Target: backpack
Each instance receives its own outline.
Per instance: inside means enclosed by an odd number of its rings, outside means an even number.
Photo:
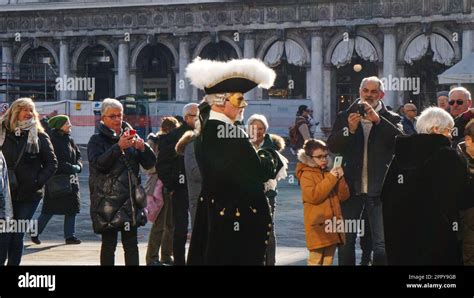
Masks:
[[[296,126],[297,125],[294,125],[289,127],[289,140],[291,145],[295,146],[297,144],[298,138],[298,132]]]
[[[292,146],[296,146],[301,136],[298,129],[299,129],[300,126],[305,123],[305,122],[304,118],[300,117],[297,117],[295,121],[294,125],[290,126],[289,129],[289,139],[290,143]]]

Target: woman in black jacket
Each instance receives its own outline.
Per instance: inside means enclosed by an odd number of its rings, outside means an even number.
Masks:
[[[90,168],[89,184],[91,201],[90,210],[94,232],[102,235],[101,260],[101,265],[114,265],[114,255],[117,243],[118,232],[120,231],[125,253],[125,265],[139,265],[137,230],[138,226],[146,224],[146,216],[136,201],[135,190],[132,175],[138,176],[140,164],[144,169],[149,169],[155,165],[156,158],[151,148],[138,135],[131,133],[132,129],[128,123],[122,121],[123,117],[123,108],[121,103],[115,99],[108,98],[103,101],[101,112],[101,121],[98,133],[92,136],[88,144],[88,156]]]
[[[462,265],[462,259],[461,248],[457,233],[460,227],[459,215],[460,201],[463,195],[462,191],[467,182],[467,170],[465,162],[459,154],[451,146],[451,132],[455,124],[449,114],[441,108],[431,107],[421,113],[416,126],[418,134],[409,136],[400,136],[396,138],[395,155],[391,163],[384,182],[381,196],[383,203],[383,216],[387,259],[389,265]]]
[[[53,215],[64,215],[64,235],[66,244],[80,244],[81,242],[75,235],[75,226],[76,214],[79,213],[80,207],[79,181],[78,174],[82,169],[81,156],[79,148],[76,145],[70,135],[72,126],[67,115],[58,115],[48,119],[49,133],[58,161],[58,169],[53,178],[62,179],[71,185],[70,192],[68,193],[55,194],[50,188],[50,184],[46,183],[46,191],[41,214],[38,219],[38,235],[30,237],[34,243],[40,244],[39,236],[43,231]]]
[[[9,180],[13,209],[13,220],[31,220],[44,194],[43,187],[57,169],[57,161],[52,144],[40,123],[38,114],[35,109],[34,102],[29,98],[20,98],[13,102],[0,121],[0,145],[8,165],[9,173],[14,171],[15,175],[10,175]],[[33,234],[38,231],[23,231],[16,233],[6,233],[0,234],[0,265],[3,265],[8,257],[8,265],[19,265],[22,257],[24,232],[29,232]]]

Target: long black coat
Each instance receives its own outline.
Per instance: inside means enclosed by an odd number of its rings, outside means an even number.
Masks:
[[[383,180],[393,155],[394,150],[395,136],[403,134],[399,126],[401,119],[398,115],[387,110],[384,105],[378,113],[381,119],[380,123],[372,126],[369,136],[368,143],[368,196],[379,196],[382,188]],[[327,141],[330,151],[334,153],[343,155],[343,166],[346,180],[350,188],[351,195],[361,195],[362,176],[364,149],[364,135],[362,125],[359,125],[354,135],[348,131],[348,115],[357,111],[357,100],[349,109],[339,114],[334,124],[332,132]]]
[[[263,265],[266,248],[272,221],[268,201],[264,193],[263,183],[275,175],[274,159],[268,157],[263,157],[254,150],[248,138],[219,138],[220,127],[236,127],[217,120],[208,120],[201,134],[195,141],[196,157],[202,174],[203,182],[201,195],[198,204],[188,257],[188,265]]]
[[[49,195],[47,185],[43,204],[42,213],[59,215],[80,213],[80,204],[79,181],[77,173],[74,172],[73,165],[79,165],[82,171],[81,152],[69,134],[65,134],[55,129],[48,132],[58,161],[58,168],[55,175],[62,175],[66,174],[69,175],[73,194],[59,198],[53,198]]]
[[[49,137],[46,133],[38,132],[39,144],[40,148],[39,153],[33,154],[25,151],[16,169],[16,174],[19,184],[18,191],[13,191],[10,187],[11,193],[12,201],[32,202],[43,199],[44,193],[44,185],[49,178],[54,174],[57,168],[57,160],[51,143]],[[15,134],[8,131],[2,149],[4,155],[9,169],[13,169],[15,162],[16,162],[23,147],[27,143],[28,132],[24,132],[19,136],[15,136]]]
[[[133,148],[128,148],[123,154],[118,145],[119,136],[116,136],[114,131],[108,128],[104,124],[100,124],[99,133],[93,135],[89,141],[87,149],[90,169],[89,183],[91,204],[90,209],[94,232],[98,234],[110,229],[118,230],[128,226],[132,226],[140,212],[134,203],[133,208],[136,212],[134,215],[132,211],[132,201],[130,196],[130,192],[134,196],[134,188],[129,182],[128,170],[122,158],[126,157],[133,170],[133,175],[138,175],[139,171],[139,165],[148,170],[155,165],[156,158],[152,150],[148,144],[145,144],[145,151],[141,152]],[[122,128],[129,126],[127,123],[123,122]]]
[[[462,265],[461,249],[456,230],[461,226],[458,215],[458,206],[467,177],[467,167],[461,156],[452,148],[449,139],[442,135],[434,134],[420,134],[409,136],[403,136],[396,139],[395,154],[384,182],[382,194],[385,243],[388,265]]]

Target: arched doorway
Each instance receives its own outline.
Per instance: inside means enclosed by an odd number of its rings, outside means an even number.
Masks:
[[[285,40],[278,40],[269,47],[264,57],[264,62],[271,67],[277,74],[274,86],[268,90],[263,90],[263,99],[275,98],[276,99],[306,99],[306,77],[307,71],[305,66],[308,62],[303,47],[295,41],[291,39],[287,39]]]
[[[154,45],[148,45],[141,50],[138,56],[136,65],[137,69],[136,77],[137,83],[137,94],[146,94],[152,101],[161,100],[176,100],[176,75],[173,66],[175,63],[173,56],[170,50],[162,44],[158,43]]]
[[[336,71],[336,104],[337,112],[344,111],[359,97],[359,92],[360,84],[363,78],[371,76],[377,76],[378,72],[378,68],[376,64],[365,60],[356,55],[351,60],[351,62],[342,67],[338,68]]]
[[[437,91],[449,90],[449,85],[438,85],[438,75],[442,73],[454,63],[455,57],[455,52],[453,47],[449,41],[440,34],[434,33],[427,35],[423,34],[419,35],[411,41],[405,51],[403,59],[406,64],[404,69],[405,73],[405,77],[414,78],[419,80],[419,90],[404,92],[403,98],[405,102],[413,102],[418,106],[420,110],[426,107],[437,104],[436,95]]]
[[[114,97],[115,91],[115,78],[113,57],[110,52],[102,45],[94,45],[96,46],[91,46],[84,49],[79,56],[77,66],[76,78],[87,79],[94,79],[94,84],[95,92],[91,93],[86,90],[77,91],[77,98],[81,100],[90,100],[99,101],[108,97]]]
[[[17,74],[14,75],[20,79],[15,85],[19,88],[15,88],[9,93],[17,93],[15,97],[30,97],[34,100],[39,101],[48,101],[55,100],[57,96],[56,85],[56,79],[59,75],[54,57],[50,51],[44,47],[40,46],[36,48],[30,48],[25,52],[21,58],[19,65],[15,65],[13,72]]]
[[[359,96],[359,91],[360,83],[364,77],[373,76],[378,76],[378,68],[377,61],[379,61],[379,55],[375,46],[366,38],[361,36],[357,36],[346,40],[341,40],[334,49],[331,56],[331,64],[336,66],[335,76],[336,78],[335,90],[336,102],[336,113],[347,109]]]
[[[203,59],[207,59],[221,61],[228,61],[234,59],[238,59],[238,55],[235,49],[228,43],[224,41],[220,41],[216,43],[209,43],[204,47],[199,55]]]

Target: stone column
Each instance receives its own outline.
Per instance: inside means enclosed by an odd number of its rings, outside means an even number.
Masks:
[[[191,90],[191,86],[188,79],[185,76],[186,67],[190,62],[190,52],[189,39],[186,35],[179,36],[179,55],[178,68],[179,66],[178,72],[175,72],[176,76],[176,101],[184,101],[188,102],[192,101],[191,94],[192,96]]]
[[[397,67],[396,58],[397,48],[396,41],[395,28],[392,24],[392,26],[386,26],[381,28],[384,33],[384,37],[383,60],[383,76],[386,80],[386,82],[390,83],[390,77],[395,78],[397,75]],[[389,84],[386,84],[389,86],[385,86],[386,91],[383,100],[385,104],[390,106],[395,109],[396,109],[395,105],[397,104],[397,90],[390,90]]]
[[[59,74],[60,78],[64,81],[64,86],[66,86],[66,80],[70,77],[69,56],[69,43],[67,39],[65,38],[60,38],[59,41],[60,45],[59,70]],[[71,99],[71,92],[67,90],[56,90],[59,91],[59,99],[62,100],[66,100]]]
[[[12,42],[10,40],[4,39],[6,40],[0,40],[0,41],[2,48],[2,61],[1,59],[2,65],[1,69],[2,75],[2,79],[12,79],[11,75],[13,59],[13,54],[12,50],[13,46]],[[7,98],[8,92],[8,86],[1,86],[2,90],[6,90],[7,94],[4,94],[0,95],[0,100],[3,101],[9,101],[9,98]]]
[[[463,26],[462,39],[462,58],[464,58],[471,53],[474,52],[474,26],[471,24],[466,24]]]
[[[137,92],[137,84],[136,73],[137,69],[135,68],[131,68],[129,69],[130,85],[130,93],[132,94],[136,94]]]
[[[335,119],[335,115],[337,114],[336,108],[337,108],[336,100],[337,100],[334,96],[336,80],[335,76],[335,72],[333,69],[334,66],[331,64],[324,64],[323,69],[323,96],[322,103],[324,107],[323,112],[323,117],[321,122],[320,120],[320,127],[324,130],[330,130],[332,126]]]
[[[255,58],[255,34],[251,31],[244,31],[240,33],[242,33],[244,38],[244,58]],[[254,88],[254,89],[245,94],[246,99],[251,100],[256,100],[257,98],[257,88]]]
[[[129,43],[123,39],[123,37],[119,40],[118,55],[118,86],[116,86],[116,91],[118,91],[116,95],[117,96],[125,95],[130,93],[130,85],[129,62]]]
[[[322,43],[323,45],[322,30],[311,30],[311,57],[310,86],[311,84],[310,93],[310,97],[314,113],[313,115],[316,121],[321,123],[317,128],[315,137],[322,138],[321,125],[323,122],[324,109],[328,109],[323,103],[324,94],[323,77],[323,58]]]

